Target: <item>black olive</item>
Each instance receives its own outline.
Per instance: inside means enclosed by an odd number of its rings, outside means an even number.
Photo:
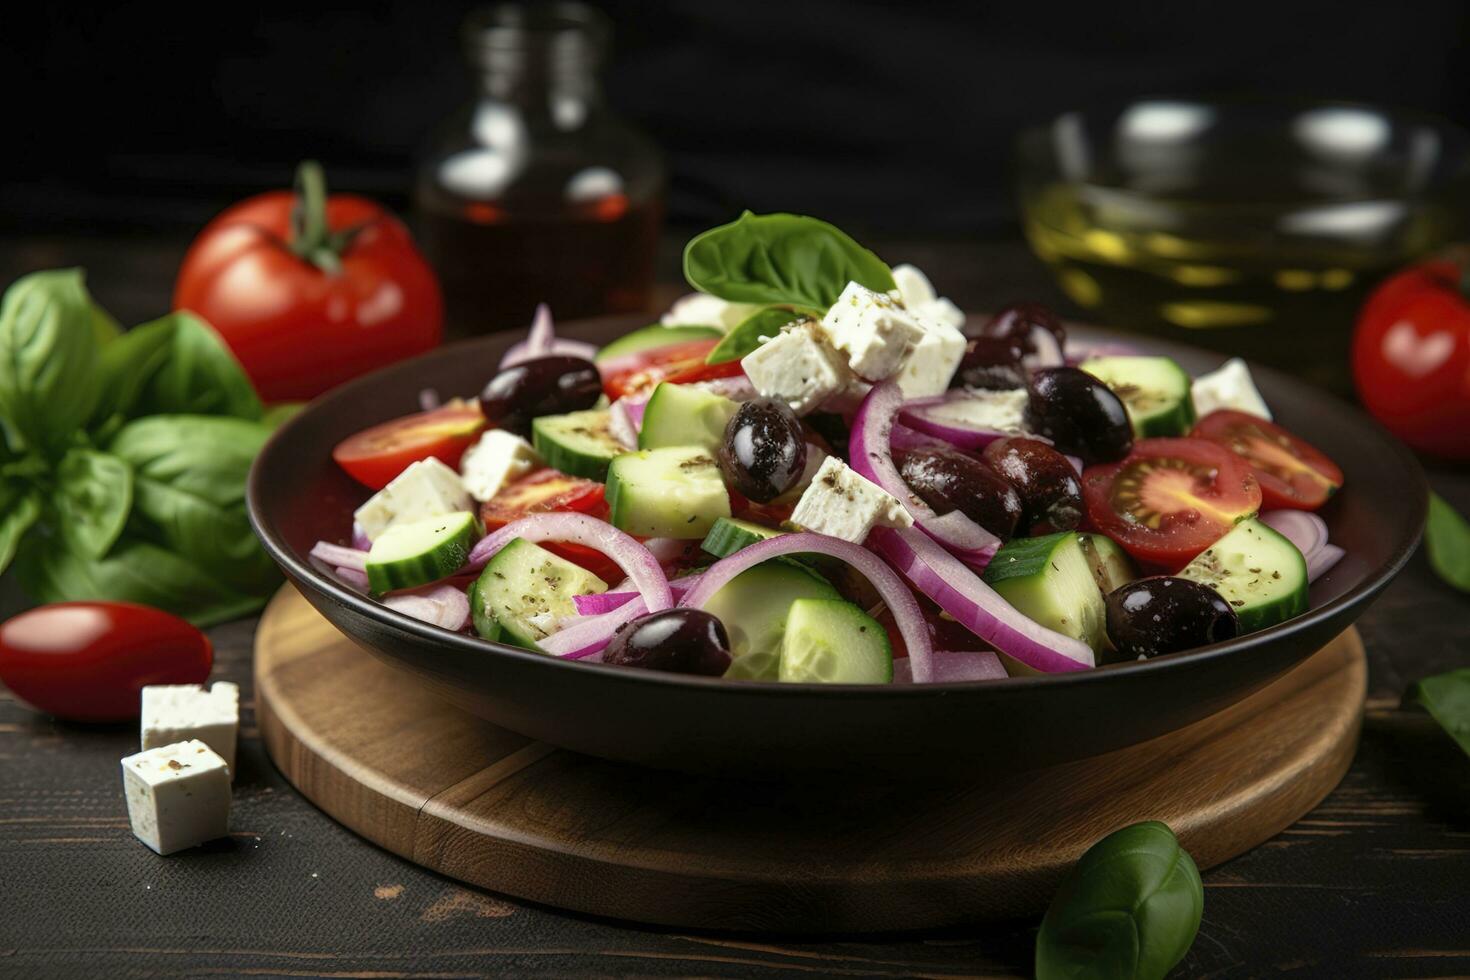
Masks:
[[[1213,589],[1198,582],[1170,576],[1155,576],[1137,580],[1119,587],[1106,596],[1106,631],[1121,660],[1146,658],[1193,648],[1233,638],[1239,633],[1238,616],[1229,603]]]
[[[1080,479],[1071,462],[1050,445],[1034,439],[1011,437],[991,442],[982,453],[986,462],[1019,491],[1024,506],[1021,527],[1028,537],[1076,529],[1082,521],[1083,505]]]
[[[1025,387],[1026,375],[1021,362],[1024,353],[1021,344],[1012,338],[982,337],[968,339],[965,353],[951,381],[950,387],[990,390],[1008,390]]]
[[[1041,334],[1049,334],[1054,339],[1058,353],[1064,348],[1066,335],[1062,322],[1048,307],[1037,303],[1022,303],[1008,306],[997,312],[980,330],[980,336],[1007,339],[1017,343],[1022,349],[1024,355],[1039,353],[1039,341],[1043,340]]]
[[[603,661],[610,664],[708,676],[722,676],[731,661],[729,639],[724,626],[715,615],[696,609],[674,608],[642,616],[620,626],[614,633],[603,654]]]
[[[984,462],[958,450],[936,449],[920,449],[905,454],[900,461],[900,474],[909,488],[939,515],[958,510],[1003,541],[1012,537],[1023,512],[1023,501],[1016,488]]]
[[[799,480],[806,465],[807,450],[801,424],[787,404],[771,399],[759,399],[742,403],[727,424],[718,455],[720,469],[729,484],[742,495],[757,502],[769,502],[788,490]]]
[[[560,414],[591,408],[602,395],[601,378],[594,364],[586,359],[565,355],[551,355],[522,362],[499,372],[484,388],[479,398],[482,411],[489,425],[524,434],[528,433],[534,419],[542,416]]]
[[[1044,368],[1033,373],[1030,381],[1026,420],[1030,429],[1048,438],[1062,452],[1081,457],[1086,464],[1116,461],[1126,456],[1132,448],[1134,435],[1123,403],[1103,382],[1084,371],[1073,367]]]

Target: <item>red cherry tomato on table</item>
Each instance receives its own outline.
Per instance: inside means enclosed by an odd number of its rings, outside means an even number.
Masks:
[[[69,602],[42,606],[17,615],[0,625],[0,680],[20,699],[45,712],[68,720],[91,722],[123,721],[139,716],[142,687],[155,684],[194,684],[206,682],[212,666],[212,647],[207,636],[186,621],[152,607],[117,602]]]
[[[359,432],[340,443],[333,450],[333,459],[357,481],[375,490],[384,487],[412,463],[432,456],[451,467],[457,468],[465,451],[477,440],[486,423],[477,403],[455,399],[439,408],[395,419]]]
[[[684,383],[741,375],[742,369],[739,360],[712,365],[705,364],[705,358],[719,341],[718,337],[663,346],[618,358],[598,366],[602,373],[604,389],[610,399],[648,391],[661,382]]]
[[[537,513],[564,512],[581,512],[605,520],[608,514],[603,484],[548,468],[539,470],[514,482],[481,506],[481,518],[488,533],[513,521]],[[542,542],[541,547],[592,572],[611,586],[621,581],[625,576],[619,565],[601,552],[572,542]]]
[[[265,401],[307,400],[343,381],[438,345],[442,332],[442,299],[437,280],[404,226],[376,203],[361,197],[340,194],[327,198],[319,167],[308,163],[299,172],[301,195],[286,190],[262,194],[232,206],[210,222],[194,242],[182,263],[174,295],[174,309],[189,309],[207,320],[222,335]]]
[[[1208,414],[1196,424],[1190,436],[1212,441],[1241,456],[1248,462],[1261,489],[1263,507],[1267,509],[1282,508],[1316,510],[1343,484],[1343,473],[1333,461],[1310,444],[1270,421],[1240,411],[1221,409]]]
[[[1470,312],[1465,267],[1453,261],[1439,261],[1412,268],[1386,280],[1370,297],[1360,314],[1352,350],[1353,373],[1358,395],[1369,412],[1413,449],[1454,459],[1470,459]]]

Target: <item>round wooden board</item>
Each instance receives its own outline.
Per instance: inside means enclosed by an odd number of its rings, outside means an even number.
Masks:
[[[274,598],[260,622],[256,642],[257,713],[268,751],[281,771],[309,800],[354,831],[415,863],[497,892],[581,912],[674,926],[777,932],[847,932],[923,928],[1036,913],[1044,908],[1061,876],[1090,844],[1114,829],[1146,818],[1167,821],[1202,868],[1216,865],[1268,839],[1316,805],[1344,775],[1356,747],[1367,678],[1362,643],[1351,630],[1289,673],[1234,707],[1178,732],[1101,757],[967,787],[857,786],[774,786],[721,781],[612,763],[556,749],[466,715],[352,644],[289,586]]]

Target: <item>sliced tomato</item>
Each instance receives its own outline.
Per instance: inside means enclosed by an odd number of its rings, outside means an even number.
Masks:
[[[615,400],[621,397],[650,390],[661,381],[683,383],[739,375],[742,371],[739,361],[710,365],[705,364],[705,358],[718,342],[720,338],[708,338],[659,347],[618,358],[613,363],[600,365],[603,375],[603,387],[609,398]]]
[[[486,423],[477,403],[456,399],[436,409],[398,418],[356,433],[337,445],[333,452],[333,459],[352,477],[372,489],[382,489],[413,462],[434,457],[451,467],[457,467],[466,449],[475,442]]]
[[[1143,563],[1177,571],[1240,521],[1259,512],[1263,495],[1247,461],[1209,440],[1190,438],[1159,438],[1138,440],[1130,454],[1120,462],[1090,467],[1082,475],[1083,494],[1090,523]]]
[[[1243,457],[1249,464],[1261,488],[1264,507],[1315,510],[1343,485],[1342,470],[1327,456],[1310,444],[1270,421],[1235,410],[1219,409],[1199,420],[1191,434],[1218,444]]]
[[[604,519],[607,515],[603,484],[590,480],[565,474],[553,469],[542,469],[515,481],[481,506],[481,518],[488,532],[520,518],[537,513],[562,512],[582,512]],[[618,564],[597,550],[571,542],[542,542],[541,546],[555,554],[588,570],[612,586],[626,577]]]

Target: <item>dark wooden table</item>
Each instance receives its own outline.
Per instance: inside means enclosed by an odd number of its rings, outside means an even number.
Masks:
[[[339,827],[294,793],[265,756],[250,705],[252,621],[215,628],[216,677],[241,683],[246,703],[230,840],[163,860],[136,841],[128,829],[117,760],[137,748],[135,729],[72,726],[39,715],[0,693],[0,977],[310,976],[439,977],[611,975],[778,976],[956,976],[1029,974],[1037,921],[1026,920],[922,935],[801,939],[673,932],[567,914],[464,888],[379,850]],[[1177,977],[1470,976],[1470,768],[1438,734],[1395,710],[1406,684],[1418,677],[1470,663],[1470,599],[1437,581],[1421,554],[1360,622],[1370,661],[1369,717],[1356,761],[1340,787],[1309,815],[1265,845],[1207,873],[1204,924]],[[151,239],[0,243],[0,282],[45,265],[86,264],[93,291],[125,322],[138,322],[164,310],[182,242]],[[894,260],[916,261],[968,308],[985,308],[1026,296],[1064,304],[1033,260],[1017,244],[899,245],[880,249]],[[1460,510],[1470,512],[1470,473],[1437,470],[1431,481]],[[3,613],[19,608],[20,598],[6,589]]]

